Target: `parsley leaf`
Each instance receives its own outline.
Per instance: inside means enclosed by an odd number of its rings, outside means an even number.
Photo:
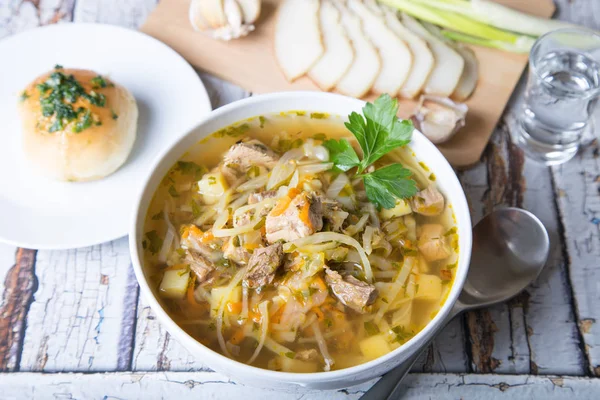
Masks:
[[[369,200],[380,208],[394,208],[397,199],[403,199],[414,196],[417,191],[416,183],[410,178],[411,172],[400,164],[392,164],[370,173],[362,173],[370,166],[390,151],[408,144],[411,140],[414,128],[411,121],[397,119],[398,104],[397,99],[393,99],[385,93],[372,103],[367,103],[363,109],[363,116],[355,112],[350,114],[345,125],[350,132],[354,135],[362,151],[362,161],[358,156],[350,144],[346,139],[337,140],[329,140],[323,144],[329,150],[331,159],[337,169],[345,172],[357,166],[357,177],[362,177]]]
[[[360,161],[356,153],[350,144],[346,139],[340,139],[339,141],[333,140],[329,140],[323,143],[325,147],[329,150],[331,159],[339,170],[343,171],[347,171],[359,165]]]
[[[396,99],[391,99],[390,95],[382,95],[373,103],[367,103],[363,110],[364,118],[354,111],[349,117],[349,121],[345,125],[356,137],[363,152],[363,159],[359,168],[359,173],[361,172],[391,150],[405,145],[410,142],[414,128],[411,122],[407,120],[402,121],[397,118],[398,103]]]
[[[379,207],[388,208],[393,208],[396,202],[396,198],[402,199],[414,196],[417,192],[416,182],[410,178],[412,172],[399,164],[392,164],[365,175],[363,178],[367,195],[369,199]]]

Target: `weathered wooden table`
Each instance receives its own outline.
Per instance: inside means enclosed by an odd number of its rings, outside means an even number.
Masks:
[[[552,252],[546,269],[534,285],[509,303],[465,315],[452,321],[423,357],[406,380],[405,398],[457,399],[462,398],[512,399],[529,398],[558,399],[600,399],[600,143],[591,137],[577,158],[560,167],[548,168],[531,163],[513,143],[511,133],[524,88],[521,82],[480,163],[459,175],[468,196],[474,222],[493,209],[508,205],[526,208],[536,214],[551,232]],[[166,398],[357,399],[373,382],[329,393],[291,389],[285,393],[238,386],[190,355],[160,325],[139,292],[130,264],[126,238],[92,247],[65,251],[39,251],[0,245],[0,377],[0,398],[138,398],[143,399]],[[0,0],[0,38],[43,24],[66,21],[109,23],[136,29],[154,7],[157,0]],[[600,0],[559,0],[557,17],[600,29]],[[252,94],[201,73],[215,108]],[[0,74],[2,63],[10,62],[10,54],[0,54]],[[600,109],[595,120],[600,123]]]

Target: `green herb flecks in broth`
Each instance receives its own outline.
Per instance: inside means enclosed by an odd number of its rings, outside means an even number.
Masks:
[[[433,172],[417,161],[408,146],[413,127],[395,117],[397,104],[386,96],[365,108],[364,116],[354,114],[345,128],[342,118],[321,113],[296,111],[257,117],[221,130],[194,145],[171,169],[157,189],[146,216],[144,244],[145,264],[158,295],[171,317],[187,332],[209,348],[241,362],[268,369],[295,372],[314,372],[351,367],[388,353],[414,336],[436,315],[450,290],[458,260],[458,237],[452,211],[437,188]]]

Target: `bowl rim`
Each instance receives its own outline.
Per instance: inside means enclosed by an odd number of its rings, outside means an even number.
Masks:
[[[362,109],[366,102],[361,100],[333,93],[309,91],[290,91],[256,95],[235,101],[212,111],[173,143],[158,154],[143,181],[141,189],[136,197],[131,219],[129,238],[130,253],[134,272],[142,293],[160,321],[173,336],[196,357],[198,353],[204,353],[209,357],[215,357],[226,366],[227,371],[239,371],[248,377],[257,374],[264,379],[293,383],[302,385],[324,381],[333,381],[360,374],[389,361],[410,350],[416,351],[419,343],[424,344],[434,336],[436,327],[444,323],[457,300],[466,280],[471,256],[472,244],[471,218],[465,193],[452,167],[436,146],[419,131],[415,128],[412,141],[417,140],[424,149],[414,153],[417,158],[425,160],[436,159],[443,169],[448,170],[451,184],[462,189],[458,192],[448,196],[452,198],[451,204],[460,236],[459,258],[453,285],[447,297],[434,318],[427,323],[419,332],[405,343],[385,355],[355,366],[338,370],[309,373],[300,373],[275,371],[246,364],[228,357],[202,344],[187,333],[169,316],[154,294],[144,273],[143,258],[139,251],[138,240],[138,227],[143,225],[147,209],[141,212],[142,201],[147,195],[153,197],[156,187],[148,194],[150,182],[168,154],[186,140],[204,125],[217,120],[239,109],[262,103],[269,103],[273,105],[271,113],[279,113],[277,101],[306,100],[306,111],[310,110],[310,99],[316,99],[347,103],[348,110]],[[244,118],[224,124],[220,123],[218,129],[241,122]]]

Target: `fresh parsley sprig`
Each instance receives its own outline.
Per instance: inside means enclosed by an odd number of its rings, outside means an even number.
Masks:
[[[328,149],[335,167],[342,171],[348,171],[353,168],[357,167],[357,176],[363,179],[367,196],[377,207],[394,208],[397,199],[403,199],[411,197],[418,193],[415,181],[411,179],[411,172],[400,164],[392,164],[369,173],[363,173],[367,168],[387,153],[410,142],[414,128],[411,121],[397,119],[398,102],[385,93],[373,103],[367,103],[363,110],[363,115],[354,112],[349,115],[349,120],[345,125],[355,137],[363,153],[362,161],[346,139],[334,140],[328,140],[324,144]]]

